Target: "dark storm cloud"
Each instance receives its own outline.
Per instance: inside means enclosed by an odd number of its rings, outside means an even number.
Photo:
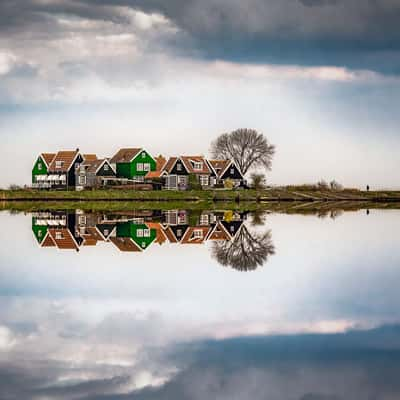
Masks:
[[[146,12],[157,12],[167,17],[178,27],[186,40],[180,40],[170,45],[180,47],[180,51],[190,55],[195,54],[204,58],[232,60],[238,62],[246,62],[307,65],[331,65],[362,69],[369,69],[392,74],[400,73],[400,2],[393,0],[193,0],[92,0],[36,1],[7,0],[0,3],[0,29],[4,32],[28,30],[30,26],[39,24],[50,33],[57,29],[50,16],[62,14],[90,19],[111,21],[117,24],[128,23],[122,6]]]
[[[279,400],[283,399],[306,400],[327,400],[392,399],[400,396],[400,384],[398,377],[400,370],[400,326],[389,326],[367,331],[355,331],[344,334],[322,335],[318,334],[230,339],[190,343],[173,348],[164,356],[181,371],[161,386],[134,390],[128,389],[134,374],[140,372],[140,363],[131,368],[132,377],[116,373],[108,378],[61,383],[59,378],[69,372],[69,365],[46,360],[30,365],[20,365],[9,356],[7,363],[0,364],[0,391],[5,399],[40,399],[45,398],[91,400],[121,400],[125,399],[144,400],[184,399],[188,400],[213,399],[258,399]],[[83,365],[78,371],[84,376],[93,376],[96,367],[88,365],[86,371]]]

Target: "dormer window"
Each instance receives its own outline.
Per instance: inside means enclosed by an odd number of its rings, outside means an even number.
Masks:
[[[62,168],[64,164],[64,161],[60,160],[57,160],[56,163],[56,168]]]
[[[203,164],[204,163],[200,162],[197,161],[193,163],[193,166],[194,170],[202,170]]]

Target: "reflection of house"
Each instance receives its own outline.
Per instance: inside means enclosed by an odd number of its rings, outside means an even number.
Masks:
[[[148,248],[154,243],[161,244],[165,243],[186,245],[191,244],[202,244],[208,241],[230,241],[235,238],[242,226],[246,214],[234,212],[220,212],[206,211],[193,213],[183,210],[170,210],[163,213],[159,212],[150,213],[142,211],[132,212],[125,214],[115,214],[105,215],[93,213],[88,213],[78,210],[74,213],[58,212],[44,212],[34,213],[32,219],[32,230],[37,241],[41,247],[54,247],[64,250],[79,250],[80,247],[95,246],[99,243],[111,243],[121,251],[128,252],[140,252]]]

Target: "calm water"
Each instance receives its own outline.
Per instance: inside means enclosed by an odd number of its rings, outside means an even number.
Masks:
[[[86,214],[78,210],[73,213],[62,212],[23,214],[0,213],[0,399],[176,399],[363,400],[400,398],[400,211],[348,212],[323,218],[312,216],[223,212],[187,212],[183,210]]]

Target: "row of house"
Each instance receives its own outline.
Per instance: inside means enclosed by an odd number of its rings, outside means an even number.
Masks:
[[[241,229],[245,217],[245,213],[236,213],[227,218],[224,213],[208,212],[203,212],[192,221],[188,211],[182,210],[172,210],[154,215],[158,212],[144,211],[132,216],[127,215],[107,217],[97,214],[86,214],[79,210],[74,213],[58,212],[37,212],[32,215],[32,230],[39,245],[43,248],[53,247],[62,250],[74,250],[78,251],[84,246],[95,246],[99,243],[104,242],[114,245],[121,252],[143,252],[154,243],[161,245],[165,243],[188,245],[192,244],[197,245],[203,244],[209,241],[232,241]]]
[[[189,189],[194,179],[202,188],[223,187],[228,180],[236,187],[243,186],[244,182],[244,177],[239,168],[233,160],[211,160],[201,156],[178,156],[166,158],[162,156],[154,157],[143,148],[123,148],[110,158],[99,158],[94,154],[81,153],[79,149],[72,151],[60,151],[56,153],[41,153],[35,161],[32,171],[32,187],[42,189],[73,189],[80,190],[112,185],[141,184],[148,184],[152,188],[162,188],[174,190],[184,190]]]

